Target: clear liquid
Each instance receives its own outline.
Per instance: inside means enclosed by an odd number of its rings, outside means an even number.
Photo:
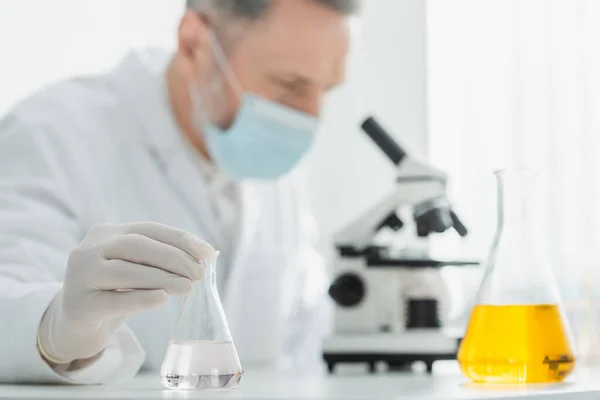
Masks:
[[[184,342],[174,341],[170,344],[161,369],[161,378],[164,386],[169,389],[186,390],[209,390],[232,389],[238,386],[243,374],[236,350],[232,342]]]
[[[473,310],[466,335],[459,350],[458,359],[463,372],[475,382],[500,383],[542,383],[559,382],[565,379],[574,369],[575,361],[562,320],[559,308],[555,305],[509,305],[505,306],[477,305]]]

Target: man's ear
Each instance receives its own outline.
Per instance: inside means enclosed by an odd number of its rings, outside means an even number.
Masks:
[[[180,59],[180,63],[181,73],[187,80],[196,78],[199,69],[210,63],[211,57],[211,53],[209,37],[209,28],[206,20],[198,13],[188,9],[181,20],[178,32],[178,55]]]

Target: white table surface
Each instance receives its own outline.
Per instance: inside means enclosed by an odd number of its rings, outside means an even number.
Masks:
[[[0,399],[192,399],[245,399],[276,400],[298,399],[351,400],[355,399],[368,400],[405,400],[409,399],[424,400],[440,400],[444,399],[469,400],[499,399],[504,398],[530,400],[600,400],[600,368],[589,368],[581,367],[566,383],[544,386],[534,385],[526,387],[493,387],[470,384],[455,368],[446,369],[431,376],[425,374],[387,373],[374,375],[362,374],[338,374],[331,376],[297,378],[275,374],[271,372],[250,371],[246,373],[239,389],[227,392],[173,391],[163,390],[158,373],[142,374],[133,380],[122,384],[105,386],[66,386],[0,385]]]

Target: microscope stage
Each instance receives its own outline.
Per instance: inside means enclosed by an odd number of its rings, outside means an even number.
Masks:
[[[476,266],[480,264],[478,261],[472,260],[448,260],[432,259],[410,258],[405,258],[381,256],[377,255],[378,256],[369,256],[366,260],[366,266],[370,268],[401,268],[410,269],[433,268],[440,268],[452,266],[457,267],[467,267]]]
[[[428,372],[432,372],[433,362],[440,360],[452,360],[456,359],[460,338],[447,336],[442,330],[432,329],[412,329],[401,333],[393,334],[389,333],[375,334],[336,335],[326,340],[324,344],[324,359],[328,365],[329,371],[333,372],[336,363],[366,363],[370,365],[371,372],[375,371],[375,363],[384,362],[391,366],[406,366],[418,361],[426,362]]]

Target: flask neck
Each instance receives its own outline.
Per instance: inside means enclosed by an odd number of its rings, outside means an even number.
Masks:
[[[206,290],[216,290],[216,262],[208,260],[203,263],[204,267],[204,277],[202,280],[202,284]]]
[[[501,230],[514,229],[526,229],[530,227],[530,223],[529,218],[530,212],[529,208],[531,189],[535,181],[535,173],[531,171],[510,170],[508,171],[502,171],[497,173],[498,190],[498,225]]]

